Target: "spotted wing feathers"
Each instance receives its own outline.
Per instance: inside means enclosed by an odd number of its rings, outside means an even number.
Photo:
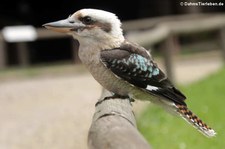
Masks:
[[[135,50],[129,50],[129,48],[118,48],[114,49],[111,49],[102,51],[101,54],[101,60],[105,66],[111,70],[115,75],[136,86],[146,91],[156,95],[180,104],[182,105],[186,105],[184,101],[185,97],[181,92],[174,87],[164,74],[151,59],[150,55],[145,51],[137,49]]]

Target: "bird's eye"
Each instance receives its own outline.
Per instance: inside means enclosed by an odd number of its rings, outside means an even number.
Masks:
[[[89,25],[93,23],[94,22],[90,16],[86,16],[82,18],[82,22],[87,25]]]

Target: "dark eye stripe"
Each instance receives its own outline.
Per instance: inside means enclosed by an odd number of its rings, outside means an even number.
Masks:
[[[84,24],[87,26],[84,28],[91,28],[98,27],[102,29],[102,30],[106,32],[110,32],[112,27],[110,23],[102,22],[100,22],[96,20],[89,16],[84,16],[84,18],[81,14],[80,16],[79,14],[78,19],[79,20]]]
[[[102,23],[99,22],[95,24],[100,27],[100,28],[106,32],[110,32],[112,27],[111,24],[107,23]]]

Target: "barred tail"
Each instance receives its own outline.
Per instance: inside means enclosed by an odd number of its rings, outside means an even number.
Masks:
[[[216,132],[200,119],[193,113],[186,107],[188,106],[183,105],[175,104],[175,106],[177,110],[177,111],[183,119],[190,123],[190,124],[203,134],[208,137],[212,137],[216,135]]]

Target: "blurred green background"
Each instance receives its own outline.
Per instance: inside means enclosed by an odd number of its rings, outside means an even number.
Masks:
[[[204,121],[214,129],[217,133],[216,137],[208,138],[202,135],[180,118],[170,115],[158,107],[151,105],[147,108],[144,111],[141,115],[138,120],[138,127],[141,132],[154,148],[161,149],[167,148],[180,149],[198,149],[202,148],[209,149],[221,149],[225,147],[225,141],[224,143],[225,135],[224,127],[225,125],[225,119],[224,115],[225,111],[224,107],[225,101],[225,96],[224,92],[225,88],[225,68],[222,69],[207,77],[192,84],[180,87],[182,91],[186,94],[187,98],[187,103],[189,107],[193,111]]]

